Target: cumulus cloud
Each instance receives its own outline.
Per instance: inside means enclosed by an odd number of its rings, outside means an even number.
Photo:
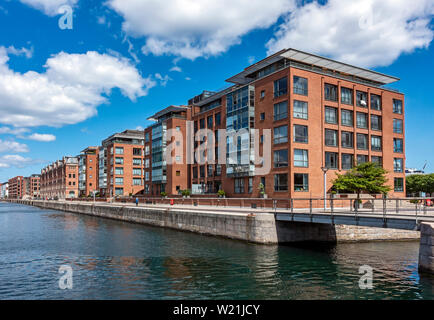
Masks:
[[[29,49],[22,47],[24,48],[19,49],[14,47],[15,46],[11,46],[7,48],[5,48],[6,53],[12,55],[16,55],[18,56],[23,55],[28,59],[32,58],[34,49],[33,47]]]
[[[12,71],[7,64],[9,58],[5,48],[0,47],[0,115],[0,123],[12,125],[18,127],[49,126],[58,127],[68,124],[74,124],[85,120],[97,113],[96,107],[108,101],[107,97],[114,88],[119,88],[122,94],[134,101],[139,97],[145,96],[150,88],[157,84],[151,77],[143,78],[135,67],[127,59],[90,51],[85,54],[70,54],[62,52],[49,58],[45,65],[46,71],[42,73],[31,71],[24,74]]]
[[[16,128],[4,127],[0,127],[0,134],[8,134],[13,135],[20,136],[25,133],[29,132],[29,129],[25,128]]]
[[[408,53],[418,48],[424,48],[428,47],[433,38],[433,31],[430,27],[431,18],[434,13],[434,2],[430,0],[414,0],[410,3],[406,0],[330,0],[322,6],[315,1],[298,7],[286,16],[284,23],[280,25],[273,38],[267,43],[268,53],[271,54],[284,48],[295,48],[327,56],[342,61],[360,66],[369,67],[389,65],[403,53]]]
[[[3,155],[5,156],[0,156],[0,168],[8,168],[12,167],[23,168],[27,166],[41,163],[44,161],[39,160],[35,160],[30,158],[26,158],[18,155]]]
[[[24,153],[29,152],[28,146],[24,144],[19,143],[15,141],[6,141],[0,140],[0,153],[7,152]]]
[[[51,142],[56,140],[56,136],[49,134],[42,134],[34,133],[28,137],[28,139],[36,141],[45,142]]]
[[[43,12],[47,15],[52,16],[59,14],[58,10],[61,6],[66,5],[73,7],[77,4],[78,0],[19,0],[23,3],[30,6]]]
[[[137,37],[146,37],[146,43],[142,50],[146,54],[163,55],[167,54],[184,57],[192,60],[201,56],[208,56],[217,55],[226,51],[231,46],[239,43],[242,36],[255,29],[269,27],[275,23],[280,16],[293,8],[295,0],[270,0],[266,1],[260,0],[203,0],[199,1],[189,0],[169,0],[165,1],[147,0],[108,0],[108,5],[124,18],[123,29],[127,34]]]

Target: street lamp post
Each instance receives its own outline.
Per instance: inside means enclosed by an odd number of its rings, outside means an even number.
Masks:
[[[324,209],[326,212],[327,208],[327,173],[329,169],[325,167],[323,167],[321,168],[324,174]]]

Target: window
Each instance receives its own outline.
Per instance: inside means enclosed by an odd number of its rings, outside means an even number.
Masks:
[[[294,142],[303,143],[308,143],[308,127],[306,126],[298,125],[294,125]]]
[[[203,119],[200,119],[200,129],[204,129],[205,127],[205,118],[201,118]]]
[[[141,176],[142,174],[142,170],[139,168],[133,168],[133,175],[136,176]]]
[[[265,98],[265,90],[262,90],[260,94],[260,98],[263,99]]]
[[[325,164],[326,168],[333,169],[337,169],[338,167],[338,153],[325,152]]]
[[[286,174],[276,174],[274,177],[274,188],[276,192],[288,191],[288,175]]]
[[[116,147],[115,149],[115,153],[119,155],[123,155],[124,153],[124,148],[122,147]]]
[[[181,127],[180,126],[176,126],[176,131],[179,131],[177,132],[181,131]]]
[[[142,150],[138,148],[133,148],[133,155],[136,156],[141,156],[142,154]]]
[[[338,131],[335,130],[325,129],[325,144],[326,146],[337,147],[338,145]]]
[[[306,169],[309,165],[308,158],[308,150],[296,149],[294,149],[294,166],[297,167],[306,167]]]
[[[264,192],[266,189],[266,181],[265,177],[261,177],[261,179],[260,179],[262,184],[264,187]]]
[[[397,158],[395,158],[394,161],[394,172],[397,173],[403,173],[403,159]]]
[[[282,78],[274,82],[274,97],[276,98],[287,94],[287,88],[288,86],[287,81],[287,77]]]
[[[145,167],[148,168],[150,167],[150,161],[151,160],[147,159],[145,161]]]
[[[260,143],[263,144],[264,142],[264,135],[261,135],[260,138]]]
[[[280,150],[274,151],[274,167],[277,168],[284,167],[288,167],[288,151],[287,149],[284,149]]]
[[[345,126],[348,126],[353,127],[353,111],[343,109],[342,111],[341,109],[341,124]]]
[[[371,150],[374,151],[381,151],[382,149],[382,137],[378,136],[371,136]]]
[[[123,195],[124,193],[123,188],[115,188],[115,195]]]
[[[288,108],[287,101],[285,101],[274,105],[274,121],[276,121],[281,120],[287,118],[287,110]]]
[[[402,100],[393,99],[393,113],[400,114],[402,114],[403,110],[402,105]]]
[[[140,178],[133,178],[133,185],[136,186],[141,186],[142,184],[142,179]]]
[[[393,119],[393,132],[395,133],[402,134],[403,132],[403,121],[399,119]]]
[[[150,136],[149,132],[147,133],[145,133],[145,142],[149,142],[150,140]]]
[[[235,189],[234,192],[237,194],[243,194],[244,192],[244,179],[242,178],[238,178],[234,179],[234,185]]]
[[[368,99],[367,98],[367,94],[366,92],[356,91],[356,105],[359,107],[367,107],[367,103]]]
[[[124,179],[122,178],[115,178],[115,184],[118,185],[123,185],[124,183]]]
[[[145,174],[145,180],[148,181],[150,180],[150,174],[151,173],[147,172]]]
[[[134,158],[133,161],[133,165],[140,165],[138,166],[142,165],[142,159]]]
[[[371,162],[376,164],[381,167],[382,167],[382,157],[374,156],[371,157]]]
[[[181,171],[176,171],[176,176],[181,176]]]
[[[294,114],[294,118],[303,119],[308,119],[308,103],[306,102],[294,100]]]
[[[404,190],[404,179],[402,178],[395,178],[394,181],[394,191],[397,192],[403,192]]]
[[[371,94],[371,109],[374,110],[381,110],[381,96],[373,94]]]
[[[253,179],[251,176],[248,181],[248,193],[253,193]]]
[[[209,177],[213,176],[214,166],[212,165],[208,165],[208,175]]]
[[[222,175],[221,174],[222,168],[220,164],[217,164],[216,167],[215,175],[218,176]]]
[[[368,150],[368,135],[364,134],[357,134],[357,149],[360,150]]]
[[[280,127],[274,128],[274,144],[277,144],[284,143],[288,142],[288,126],[282,126]]]
[[[368,115],[367,113],[357,112],[356,117],[356,124],[357,128],[366,129],[368,129]]]
[[[403,140],[401,139],[394,138],[394,152],[397,153],[403,153]]]
[[[207,124],[209,129],[213,128],[213,117],[212,115],[208,117],[207,120]]]
[[[345,148],[353,148],[354,146],[354,134],[351,132],[342,132],[341,135],[342,135],[341,138],[342,147]]]
[[[149,155],[150,153],[150,148],[151,147],[147,146],[145,148],[145,155]]]
[[[221,123],[221,115],[220,113],[216,113],[215,116],[215,122],[216,126],[219,126]]]
[[[197,167],[193,167],[193,178],[196,179],[198,178],[198,172]]]
[[[123,168],[118,167],[116,168],[115,169],[115,174],[118,175],[123,175],[124,173],[124,172]]]
[[[342,87],[341,88],[341,103],[349,105],[353,105],[353,90],[348,88]]]
[[[342,169],[347,170],[349,170],[353,168],[354,162],[354,155],[350,154],[342,154]]]
[[[307,96],[308,94],[308,80],[305,78],[294,76],[293,79],[294,90],[294,94],[304,95]]]
[[[357,165],[359,165],[365,163],[369,161],[369,157],[366,155],[357,155]]]
[[[382,129],[382,117],[380,116],[375,115],[371,115],[371,130],[381,131]]]
[[[332,101],[338,101],[338,93],[337,95],[338,88],[337,86],[329,84],[325,84],[324,86],[324,90],[325,100]]]
[[[308,175],[309,174],[296,174],[298,173],[294,174],[294,190],[297,192],[306,192],[309,190]]]
[[[325,107],[325,122],[331,124],[338,124],[338,110],[337,108],[329,107]]]
[[[201,166],[200,167],[200,177],[203,178],[205,177],[205,166],[203,165]]]

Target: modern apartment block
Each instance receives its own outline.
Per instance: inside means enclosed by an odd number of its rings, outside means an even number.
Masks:
[[[187,151],[189,140],[185,138],[192,135],[192,129],[187,125],[192,118],[192,107],[184,106],[169,106],[148,119],[156,123],[145,129],[144,170],[145,179],[144,190],[144,194],[160,195],[162,191],[172,195],[177,195],[182,190],[191,189],[190,168]],[[168,137],[171,138],[168,142]]]
[[[40,196],[40,180],[41,176],[38,174],[34,174],[29,177],[25,177],[24,179],[23,186],[23,193],[22,197],[25,198],[32,199],[41,197]]]
[[[247,68],[227,80],[233,86],[216,93],[207,92],[190,100],[188,109],[192,114],[194,134],[205,129],[219,134],[214,144],[209,137],[185,135],[184,145],[195,138],[195,150],[199,156],[190,166],[191,179],[184,174],[182,185],[191,185],[193,193],[214,193],[222,188],[230,197],[259,197],[259,184],[263,184],[268,198],[303,198],[323,196],[323,169],[327,169],[327,192],[331,187],[337,173],[344,173],[355,165],[368,161],[380,164],[387,170],[393,196],[405,196],[405,136],[404,95],[385,86],[400,79],[293,49],[287,49],[279,52]],[[149,154],[145,159],[149,159],[152,171],[149,175],[153,185],[152,194],[156,194],[161,190],[166,190],[169,195],[177,194],[173,186],[182,184],[172,182],[172,174],[168,175],[161,153],[164,149],[165,137],[160,143],[160,138],[168,127],[166,116],[170,119],[178,118],[174,109],[166,110],[156,116],[158,123],[145,131],[148,136]],[[225,137],[220,134],[219,129],[226,129]],[[218,154],[220,159],[216,160],[210,154]]]
[[[0,185],[0,197],[1,199],[5,199],[8,198],[9,195],[8,190],[8,186],[9,186],[8,182],[6,182],[1,184]]]
[[[109,137],[102,142],[102,147],[98,150],[99,156],[99,187],[101,195],[110,197],[117,196],[125,196],[142,194],[144,189],[143,182],[144,178],[143,167],[144,141],[144,136],[143,131],[135,130],[127,130],[121,133],[117,133]]]
[[[94,191],[98,191],[98,180],[99,176],[98,163],[99,147],[89,147],[84,149],[78,157],[79,161],[79,174],[78,172],[79,180],[79,196],[87,197],[93,195]]]
[[[79,175],[79,159],[76,157],[62,157],[64,158],[53,163],[41,170],[40,191],[42,198],[57,198],[61,199],[70,198],[77,198],[79,195],[78,173]]]
[[[12,199],[22,199],[23,195],[24,180],[24,176],[18,176],[8,180],[8,188],[9,198]]]

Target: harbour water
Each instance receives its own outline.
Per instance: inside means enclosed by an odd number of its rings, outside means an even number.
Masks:
[[[434,299],[434,278],[417,273],[419,242],[400,242],[339,244],[331,246],[312,244],[300,246],[264,246],[176,231],[56,211],[46,210],[16,204],[0,203],[0,299],[280,299]],[[359,286],[359,267],[367,265],[373,268],[373,289],[362,290]],[[64,291],[59,288],[59,268],[65,265],[72,267],[73,289]]]

